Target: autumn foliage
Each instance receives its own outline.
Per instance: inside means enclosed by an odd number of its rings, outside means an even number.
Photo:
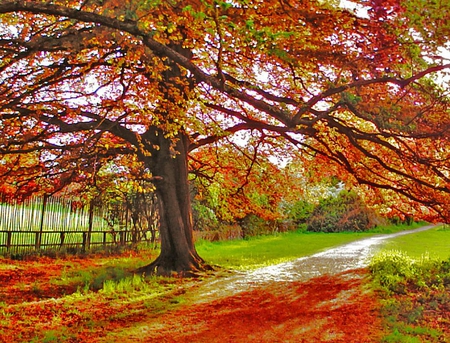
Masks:
[[[2,80],[0,84],[0,176],[5,183],[26,193],[39,191],[52,192],[75,182],[93,184],[99,171],[112,161],[120,166],[139,159],[155,187],[160,203],[163,244],[162,257],[149,269],[180,270],[202,269],[202,263],[193,246],[191,210],[188,181],[188,164],[197,171],[209,164],[204,156],[213,156],[212,146],[227,148],[210,162],[223,169],[224,186],[238,178],[248,184],[259,183],[259,189],[246,190],[261,197],[270,183],[267,175],[280,172],[265,166],[259,156],[273,155],[301,160],[306,167],[317,171],[314,175],[333,174],[367,193],[374,204],[381,201],[430,220],[449,220],[450,160],[449,137],[450,119],[446,76],[450,67],[443,50],[449,35],[450,27],[444,14],[450,5],[442,3],[428,4],[425,10],[420,1],[355,1],[355,11],[339,7],[336,1],[229,1],[53,0],[31,1],[5,0],[0,3],[0,69]],[[226,172],[227,160],[240,151],[236,164],[247,170],[234,175]],[[230,194],[230,211],[240,212],[248,205]],[[258,176],[250,176],[250,170],[260,171]],[[268,208],[274,199],[266,199]],[[267,217],[271,213],[261,208]]]

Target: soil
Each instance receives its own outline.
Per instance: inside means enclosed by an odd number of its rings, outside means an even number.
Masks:
[[[368,277],[364,264],[371,252],[370,248],[389,236],[377,239],[366,239],[302,259],[245,273],[235,273],[193,281],[179,280],[179,285],[168,294],[166,306],[158,314],[151,303],[137,300],[117,299],[99,296],[66,302],[63,296],[77,291],[72,287],[57,287],[50,281],[61,276],[72,268],[102,267],[105,262],[95,258],[75,259],[39,259],[35,261],[20,261],[0,260],[0,342],[162,342],[360,342],[379,342],[382,334],[382,327],[377,299],[367,286]]]

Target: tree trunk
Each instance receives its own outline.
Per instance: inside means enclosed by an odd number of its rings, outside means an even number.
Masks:
[[[155,180],[156,193],[159,200],[161,251],[159,256],[153,263],[139,269],[139,272],[144,272],[149,274],[168,275],[174,272],[183,275],[191,275],[198,271],[210,269],[196,251],[193,239],[193,226],[188,177],[187,155],[188,139],[184,134],[178,134],[176,143],[160,134],[159,136],[160,148],[157,153],[157,157],[152,169]],[[172,148],[171,144],[176,144]]]

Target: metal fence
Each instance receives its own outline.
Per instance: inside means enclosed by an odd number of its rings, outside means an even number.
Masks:
[[[144,240],[155,241],[156,223],[157,219],[154,214],[155,208],[154,203],[149,203],[147,210],[137,209],[152,216],[137,216],[129,204],[116,204],[112,207],[93,203],[85,205],[78,201],[61,197],[53,197],[45,196],[31,198],[21,203],[6,203],[0,204],[0,254],[11,253],[18,253],[33,250],[58,249],[73,249],[85,251],[95,247],[133,244]]]

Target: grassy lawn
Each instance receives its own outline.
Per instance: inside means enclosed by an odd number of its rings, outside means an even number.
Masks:
[[[445,226],[440,226],[436,228],[422,232],[403,236],[390,240],[383,245],[383,250],[396,250],[404,252],[409,256],[413,258],[419,258],[425,254],[428,254],[431,258],[446,259],[450,258],[450,225]]]
[[[391,233],[408,229],[416,228],[425,225],[422,223],[416,223],[410,226],[405,225],[380,227],[370,231],[354,233],[320,233],[300,231],[284,233],[276,235],[256,237],[248,240],[239,240],[212,242],[202,241],[197,244],[197,249],[200,255],[209,263],[226,268],[243,270],[246,269],[253,269],[273,264],[280,263],[316,253],[333,247],[381,233]]]

